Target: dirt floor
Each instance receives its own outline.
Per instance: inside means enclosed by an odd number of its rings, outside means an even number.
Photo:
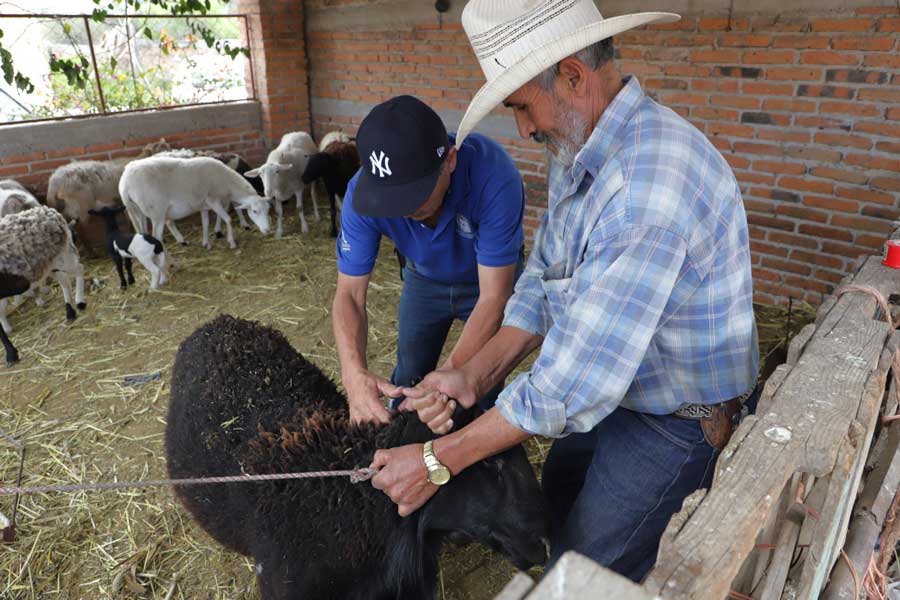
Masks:
[[[169,286],[152,293],[148,291],[149,276],[136,264],[137,286],[121,292],[111,261],[103,257],[86,259],[88,308],[72,323],[65,322],[60,293],[55,285],[43,309],[29,301],[10,316],[22,361],[12,369],[0,371],[0,428],[27,441],[23,485],[160,478],[166,476],[163,440],[171,362],[180,341],[205,321],[220,313],[258,320],[282,330],[297,349],[336,380],[338,367],[329,314],[335,279],[334,247],[324,220],[303,236],[294,217],[287,220],[284,240],[238,230],[236,252],[219,239],[211,252],[200,247],[197,227],[183,228],[192,246],[169,245],[178,267]],[[224,551],[192,523],[167,488],[29,496],[21,498],[16,543],[0,545],[0,598],[128,598],[231,599],[256,598],[252,564],[244,558]],[[512,576],[513,566],[482,547],[449,548],[443,557],[437,598],[471,600],[492,598]],[[396,309],[401,287],[393,252],[385,246],[369,292],[370,368],[387,376],[391,371],[396,337]],[[784,311],[768,308],[760,311],[762,349],[765,354],[784,336]],[[0,482],[14,483],[18,465],[17,453],[0,439]],[[528,449],[533,462],[540,465],[550,443],[537,440]],[[0,497],[0,513],[11,515],[11,497]],[[160,378],[135,384],[130,377],[158,374]],[[795,331],[811,314],[808,310],[793,322]]]

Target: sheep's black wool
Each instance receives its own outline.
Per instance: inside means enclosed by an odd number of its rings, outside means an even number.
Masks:
[[[332,142],[323,151],[310,156],[302,177],[303,183],[308,184],[319,179],[323,179],[329,198],[329,203],[331,214],[331,237],[337,237],[336,214],[336,196],[344,197],[349,182],[359,169],[360,163],[355,143],[349,142]]]
[[[179,499],[208,533],[224,546],[254,558],[263,599],[335,598],[379,599],[432,598],[441,539],[448,533],[486,544],[508,555],[521,569],[543,561],[547,521],[540,489],[521,447],[469,467],[438,492],[427,505],[406,519],[398,516],[394,503],[368,483],[351,484],[347,477],[175,488]],[[182,343],[175,360],[166,438],[169,476],[186,477],[347,469],[368,466],[376,449],[426,441],[433,436],[414,414],[400,414],[385,426],[351,426],[344,396],[321,371],[298,354],[278,331],[249,322],[223,315],[198,329]]]

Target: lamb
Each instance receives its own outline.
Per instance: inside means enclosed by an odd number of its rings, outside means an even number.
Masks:
[[[127,289],[127,285],[135,283],[132,268],[132,259],[136,258],[151,274],[151,282],[150,289],[157,289],[160,284],[165,285],[168,280],[168,273],[166,255],[163,245],[160,241],[150,235],[123,233],[119,231],[116,219],[116,215],[124,211],[124,207],[111,208],[105,207],[100,209],[90,209],[88,213],[103,218],[106,222],[106,239],[107,251],[115,264],[120,281],[121,290]],[[128,275],[127,282],[123,270],[123,263]]]
[[[214,158],[202,157],[184,159],[154,156],[132,162],[125,169],[119,185],[119,192],[136,232],[144,234],[151,233],[154,238],[163,241],[163,229],[167,221],[174,221],[201,212],[204,248],[211,249],[209,237],[209,210],[213,211],[226,222],[229,247],[236,248],[228,208],[232,205],[248,211],[251,219],[264,235],[270,228],[268,201],[256,195],[252,185],[243,177]],[[152,232],[146,230],[146,218],[151,220]]]
[[[303,214],[302,199],[305,186],[302,177],[309,157],[317,152],[316,146],[310,135],[304,132],[292,132],[284,135],[277,148],[270,152],[264,165],[245,173],[248,178],[258,177],[262,179],[266,197],[274,200],[277,223],[276,237],[281,237],[283,232],[283,216],[282,203],[294,195],[297,201],[298,216],[301,222],[301,232],[308,233],[308,225]],[[311,193],[315,220],[320,221],[315,188],[312,188]]]
[[[331,218],[331,237],[337,237],[336,214],[336,206],[342,210],[342,203],[349,181],[359,169],[360,163],[356,145],[351,142],[334,141],[323,150],[309,157],[307,165],[302,177],[304,184],[310,184],[319,179],[323,179],[328,196]]]
[[[452,534],[456,540],[480,542],[509,557],[521,569],[544,562],[548,525],[543,496],[522,447],[518,447],[476,464],[452,479],[423,508],[403,519],[387,496],[367,483],[354,484],[344,478],[175,487],[176,496],[194,518],[220,545],[255,559],[259,591],[263,600],[433,598],[438,555],[443,539]],[[196,330],[181,344],[174,362],[165,440],[168,471],[172,478],[341,469],[368,466],[376,449],[430,440],[434,437],[414,413],[400,413],[388,425],[350,425],[345,398],[321,371],[295,351],[279,331],[228,316],[220,316]]]
[[[13,180],[0,181],[0,218],[9,214],[17,213],[32,208],[40,207],[40,204],[34,196],[23,187]],[[17,187],[10,185],[14,183]]]
[[[33,283],[42,281],[48,275],[52,273],[61,285],[65,301],[67,319],[72,320],[77,317],[72,305],[71,290],[69,276],[76,276],[76,305],[81,310],[85,309],[83,268],[72,239],[72,235],[63,216],[51,208],[42,206],[0,218],[0,327],[4,332],[1,340],[5,349],[7,367],[18,361],[18,353],[6,335],[12,330],[5,316],[6,305],[8,297],[24,294]]]
[[[155,143],[147,145],[137,157],[130,157],[104,161],[76,161],[58,168],[51,176],[48,183],[47,204],[59,211],[69,219],[82,222],[88,218],[90,208],[111,207],[120,205],[118,184],[126,165],[137,158],[147,157],[171,148],[163,138]]]

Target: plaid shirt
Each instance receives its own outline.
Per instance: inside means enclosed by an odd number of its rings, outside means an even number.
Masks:
[[[591,429],[619,406],[646,413],[667,414],[688,403],[714,404],[741,395],[755,384],[759,360],[752,296],[751,263],[747,223],[738,186],[729,165],[703,134],[679,116],[645,96],[635,78],[630,78],[604,113],[570,169],[551,163],[548,209],[537,232],[532,253],[505,311],[504,324],[545,337],[540,354],[530,372],[519,375],[501,394],[495,405],[508,421],[529,433],[554,437]]]

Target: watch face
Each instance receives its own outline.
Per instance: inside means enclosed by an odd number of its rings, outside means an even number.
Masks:
[[[449,469],[442,466],[429,472],[428,478],[430,482],[436,485],[443,485],[447,483],[450,479],[451,475]]]

